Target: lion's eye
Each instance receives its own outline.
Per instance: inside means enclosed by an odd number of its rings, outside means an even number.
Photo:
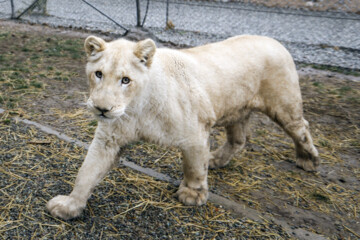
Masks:
[[[123,77],[121,81],[122,84],[129,84],[131,80],[129,80],[131,79],[127,77]]]
[[[101,71],[96,71],[95,74],[96,77],[100,79],[101,79],[103,75]]]

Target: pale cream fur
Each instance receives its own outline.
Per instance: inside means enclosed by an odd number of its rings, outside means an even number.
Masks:
[[[233,155],[244,147],[246,139],[247,125],[250,113],[255,110],[263,112],[280,125],[294,139],[297,156],[297,166],[312,172],[319,165],[318,154],[312,142],[307,122],[303,117],[302,102],[297,73],[291,56],[281,44],[271,38],[256,36],[237,36],[221,42],[184,50],[157,49],[153,41],[148,39],[137,43],[127,41],[122,39],[108,43],[99,38],[91,36],[86,39],[85,48],[88,58],[86,70],[90,85],[89,107],[99,121],[95,135],[85,160],[78,174],[73,191],[69,196],[57,196],[47,203],[47,207],[52,215],[65,219],[79,216],[94,188],[110,169],[114,162],[121,154],[121,147],[133,141],[143,140],[165,145],[177,146],[182,150],[184,178],[177,193],[179,200],[188,205],[200,205],[206,202],[208,196],[207,173],[209,168],[223,167],[230,161]],[[208,140],[211,128],[216,125],[225,126],[228,140],[224,145],[214,152],[210,154]],[[124,77],[130,78],[129,84]]]

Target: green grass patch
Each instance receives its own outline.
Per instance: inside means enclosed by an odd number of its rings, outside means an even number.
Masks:
[[[324,65],[317,65],[311,64],[310,66],[315,69],[321,70],[332,71],[330,72],[335,72],[347,75],[358,76],[356,77],[360,76],[360,71],[356,70],[348,69],[334,66]]]
[[[320,201],[327,203],[330,203],[331,202],[329,197],[326,196],[320,193],[315,192],[311,194],[310,197],[315,200]]]
[[[337,89],[340,95],[344,95],[353,89],[349,86],[344,86],[342,87],[338,89]]]
[[[4,55],[0,55],[0,63],[2,63],[6,61],[6,57]]]
[[[318,142],[321,147],[324,147],[331,148],[331,143],[330,145],[329,141],[322,139],[321,138]]]
[[[13,102],[7,102],[6,105],[7,108],[10,109],[14,109],[16,106],[17,105]]]
[[[319,82],[315,82],[314,81],[313,86],[319,87],[319,88],[323,87],[323,84]]]
[[[43,83],[41,82],[33,81],[32,83],[31,81],[31,86],[35,87],[36,88],[42,88],[43,87]]]
[[[87,125],[92,126],[97,126],[97,121],[95,120],[93,120]]]
[[[10,124],[11,120],[9,119],[4,119],[2,122],[7,125]]]
[[[354,139],[350,141],[349,142],[350,146],[355,147],[360,147],[360,140]]]
[[[56,39],[53,41],[48,41],[45,47],[44,51],[43,51],[46,57],[70,57],[73,59],[78,59],[82,57],[84,53],[83,52],[83,46],[81,41],[77,40],[62,40]]]
[[[360,97],[350,97],[346,99],[348,100],[347,101],[351,103],[358,104],[360,104]]]

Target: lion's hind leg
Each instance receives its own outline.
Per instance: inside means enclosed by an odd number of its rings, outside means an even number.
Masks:
[[[236,153],[240,151],[244,148],[246,141],[248,137],[248,131],[249,113],[248,113],[236,122],[229,125],[225,127],[227,136],[227,140],[225,144],[215,151],[212,154],[209,161],[209,168],[212,169],[223,167],[227,165]]]
[[[320,163],[317,150],[313,144],[313,141],[309,129],[309,123],[304,119],[302,115],[302,111],[301,102],[292,106],[287,105],[279,106],[268,115],[270,117],[282,127],[285,131],[293,140],[295,145],[296,153],[296,165],[306,171],[316,171],[316,170]]]
[[[320,162],[318,155],[318,151],[313,144],[313,141],[309,129],[309,125],[307,121],[303,118],[299,121],[295,121],[284,126],[285,131],[291,136],[295,144],[296,154],[296,165],[306,171],[316,171],[316,168],[319,166]]]

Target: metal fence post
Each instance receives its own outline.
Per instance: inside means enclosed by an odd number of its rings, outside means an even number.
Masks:
[[[135,26],[140,27],[141,27],[141,13],[140,4],[140,0],[136,0],[136,4],[137,18],[137,25]]]
[[[14,4],[13,0],[10,1],[11,5],[11,19],[14,19],[15,17],[14,8]]]
[[[150,2],[150,0],[148,0],[147,3],[145,12],[143,20],[141,24],[141,27],[143,27],[146,20],[149,8]]]
[[[169,13],[169,0],[167,0],[166,5],[166,22],[165,26],[169,25],[168,24],[168,19],[169,15],[168,17]]]

